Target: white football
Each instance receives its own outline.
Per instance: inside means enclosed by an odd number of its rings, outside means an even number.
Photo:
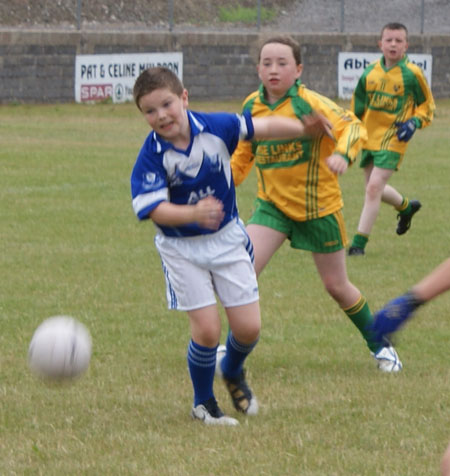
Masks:
[[[92,348],[92,339],[88,330],[80,321],[68,316],[55,316],[44,320],[35,331],[30,343],[28,353],[28,361],[30,369],[39,376],[55,380],[70,379],[81,375],[89,366]]]

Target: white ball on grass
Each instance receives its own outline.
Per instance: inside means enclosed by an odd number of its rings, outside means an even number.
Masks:
[[[40,324],[34,333],[29,346],[28,357],[29,367],[36,375],[53,380],[71,379],[79,376],[86,371],[89,365],[92,351],[92,340],[88,329],[80,321],[68,316],[55,316],[47,319]]]

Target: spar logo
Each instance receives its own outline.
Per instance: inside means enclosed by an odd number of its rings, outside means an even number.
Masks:
[[[110,97],[113,97],[113,84],[84,84],[86,85],[81,85],[80,90],[80,97],[81,101],[92,101],[103,100]]]

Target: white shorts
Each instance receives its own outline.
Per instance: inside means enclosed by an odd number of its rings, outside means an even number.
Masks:
[[[253,246],[241,221],[234,220],[217,232],[206,235],[201,235],[193,237],[168,237],[160,233],[155,236],[155,244],[161,258],[163,270],[166,281],[166,295],[169,309],[188,311],[216,304],[216,293],[224,308],[248,304],[257,301],[259,297],[257,281],[253,263]]]

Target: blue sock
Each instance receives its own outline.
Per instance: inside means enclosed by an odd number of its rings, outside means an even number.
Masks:
[[[194,407],[214,397],[213,389],[213,385],[215,370],[217,346],[213,348],[205,347],[198,344],[191,340],[188,347],[187,360],[190,374],[194,390]]]
[[[399,296],[387,303],[385,307],[375,313],[373,322],[371,329],[375,334],[377,339],[380,341],[399,330],[405,323],[409,319],[413,316],[416,309],[424,303],[424,302],[414,296],[413,292],[407,292],[406,294]]]
[[[238,377],[242,371],[244,361],[256,345],[258,341],[258,339],[254,342],[248,345],[242,344],[238,342],[230,331],[227,338],[226,347],[226,354],[222,361],[221,366],[223,374],[227,377],[232,378]]]

